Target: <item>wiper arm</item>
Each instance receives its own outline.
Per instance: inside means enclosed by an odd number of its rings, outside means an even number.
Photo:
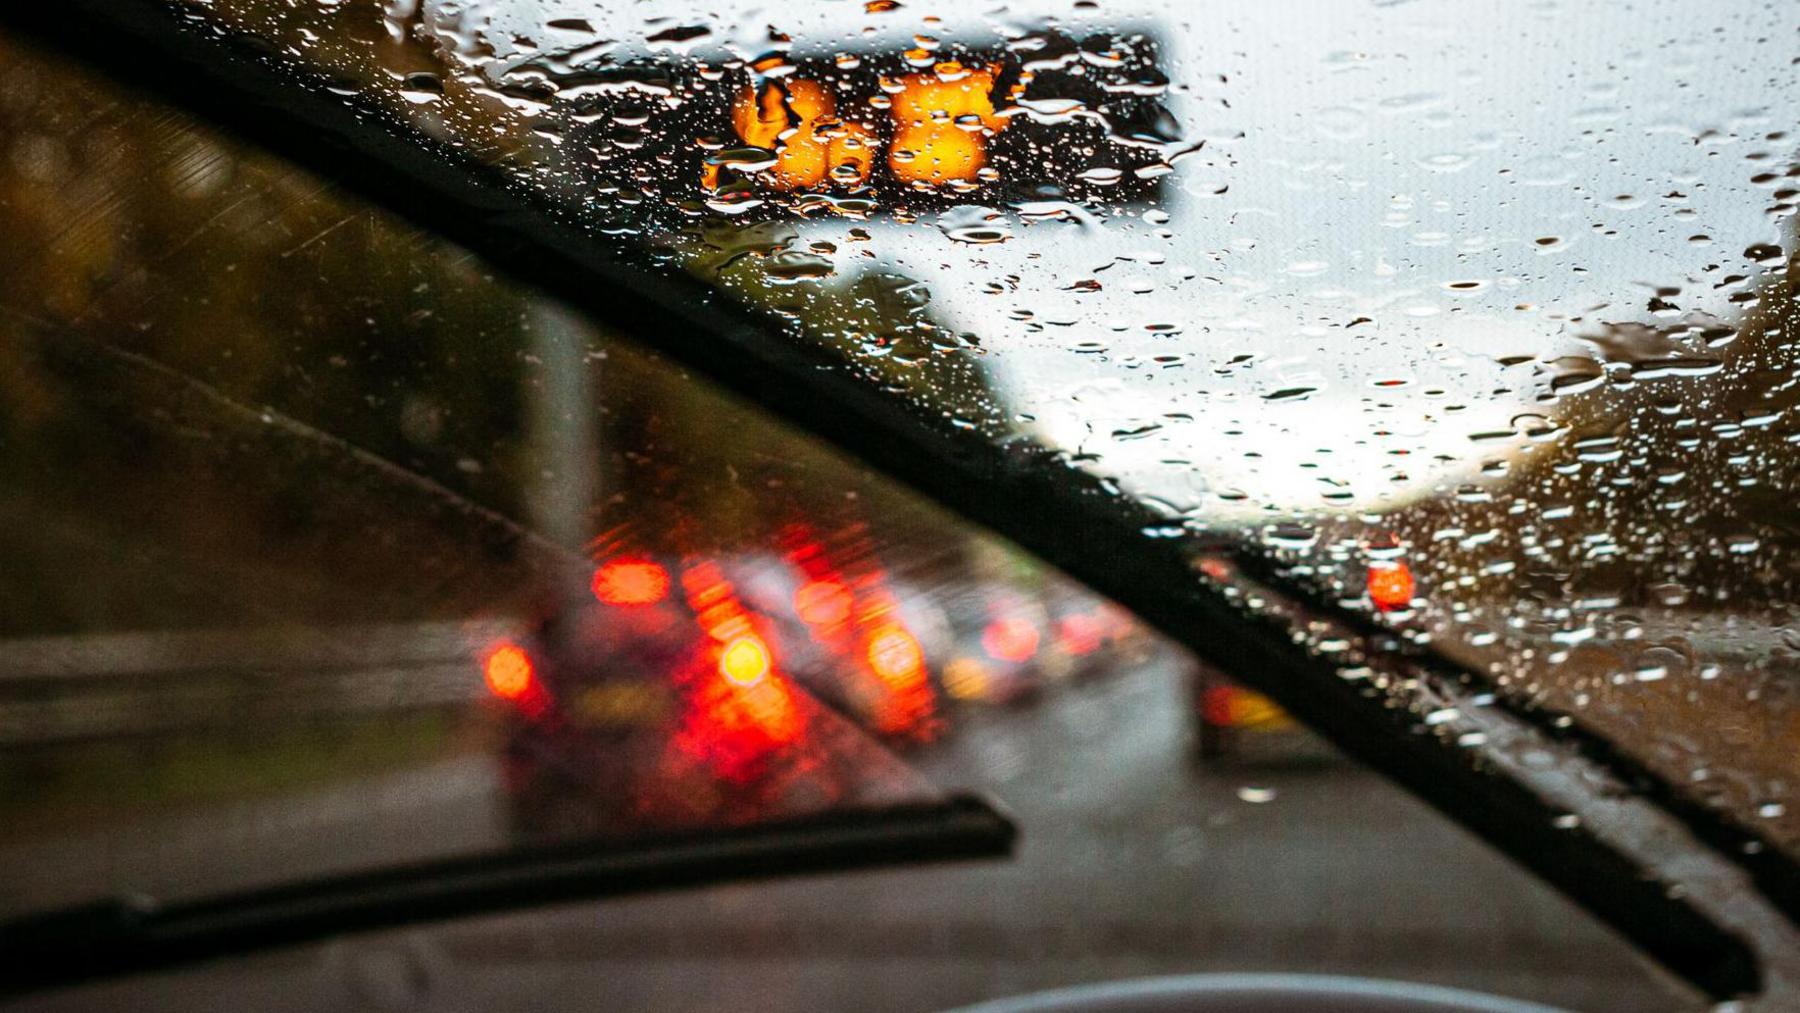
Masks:
[[[585,843],[503,851],[278,886],[165,905],[148,899],[116,898],[0,923],[0,996],[9,996],[357,932],[535,905],[779,876],[1008,856],[1018,835],[1012,822],[982,799],[954,795],[944,801],[845,811],[755,826],[665,835],[622,843]]]

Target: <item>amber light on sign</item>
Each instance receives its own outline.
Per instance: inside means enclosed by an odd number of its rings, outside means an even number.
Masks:
[[[775,190],[788,191],[821,188],[829,181],[835,185],[854,186],[866,182],[873,165],[877,141],[871,129],[853,121],[838,119],[836,99],[822,84],[798,77],[784,82],[769,82],[760,87],[746,86],[735,96],[732,107],[733,130],[744,143],[776,152],[775,164],[764,173],[764,182]],[[709,167],[706,186],[717,188],[716,168]]]
[[[987,162],[988,137],[1004,128],[1007,121],[996,115],[992,94],[1000,68],[998,64],[972,71],[955,63],[944,63],[932,71],[904,76],[891,104],[895,133],[888,160],[889,168],[901,182],[932,185],[974,181]]]
[[[758,164],[758,181],[768,189],[785,192],[859,186],[869,181],[878,156],[886,152],[885,163],[898,182],[922,187],[975,185],[987,166],[988,141],[1009,123],[995,108],[995,94],[1002,73],[999,63],[971,69],[952,60],[884,84],[892,137],[891,145],[868,124],[840,114],[838,96],[824,83],[796,76],[743,87],[732,97],[731,116],[733,132],[744,144],[773,153],[773,164]],[[720,165],[708,163],[702,185],[716,191],[722,184]],[[1005,89],[1007,97],[1022,95],[1026,75]]]

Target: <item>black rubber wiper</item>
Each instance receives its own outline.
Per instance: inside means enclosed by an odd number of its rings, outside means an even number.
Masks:
[[[116,898],[0,923],[0,997],[257,951],[355,932],[530,906],[725,882],[886,866],[1009,856],[1017,835],[1013,823],[981,799],[954,795],[944,801],[845,811],[754,826],[666,835],[620,843],[585,843],[488,853],[168,904],[140,898]]]

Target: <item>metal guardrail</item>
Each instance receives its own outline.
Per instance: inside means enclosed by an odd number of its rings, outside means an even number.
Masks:
[[[258,630],[149,632],[67,636],[0,641],[0,749],[256,725],[301,717],[417,710],[465,704],[484,692],[477,659],[483,646],[511,633],[516,627],[495,620],[412,624]]]

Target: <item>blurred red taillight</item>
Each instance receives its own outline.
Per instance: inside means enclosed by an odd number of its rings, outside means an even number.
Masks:
[[[520,700],[531,690],[535,679],[534,666],[530,655],[520,646],[510,643],[502,643],[489,651],[483,662],[484,681],[491,693],[504,700]]]
[[[843,622],[849,616],[853,606],[852,595],[843,584],[833,580],[818,580],[802,585],[795,594],[795,609],[800,618],[808,624],[816,626],[829,626]]]
[[[875,632],[868,641],[867,658],[871,668],[877,676],[890,685],[911,682],[922,672],[923,654],[917,639],[907,630],[899,626],[889,625]]]
[[[1075,613],[1063,617],[1058,623],[1058,639],[1061,649],[1072,656],[1085,656],[1100,648],[1104,638],[1104,629],[1101,621],[1096,615],[1088,613]]]
[[[1394,611],[1409,608],[1416,591],[1416,583],[1410,567],[1403,561],[1397,561],[1370,565],[1367,578],[1367,587],[1370,600],[1380,611]]]
[[[613,560],[599,567],[593,576],[592,589],[596,598],[603,603],[611,605],[645,605],[659,603],[669,593],[670,579],[666,570],[659,564],[643,560]]]
[[[1010,616],[992,620],[984,630],[981,640],[984,649],[993,659],[1011,662],[1023,662],[1031,659],[1038,652],[1040,632],[1032,622],[1020,617]]]

